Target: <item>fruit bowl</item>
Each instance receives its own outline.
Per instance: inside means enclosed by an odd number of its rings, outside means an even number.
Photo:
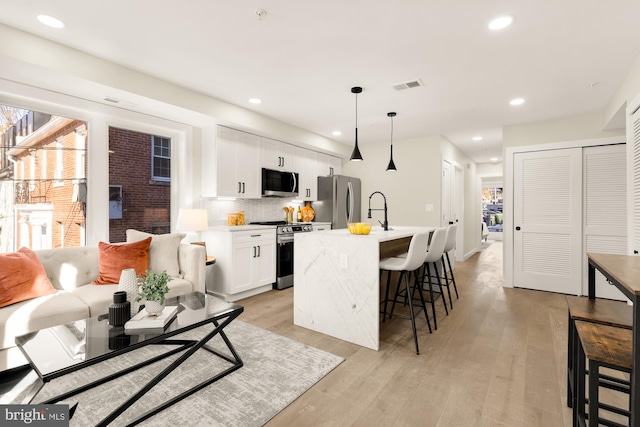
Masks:
[[[350,233],[350,234],[363,235],[367,235],[370,233],[372,224],[370,223],[366,223],[360,222],[358,223],[348,223],[348,229]]]

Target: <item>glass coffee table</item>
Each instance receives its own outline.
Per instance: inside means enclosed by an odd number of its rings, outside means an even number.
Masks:
[[[177,353],[184,352],[180,356],[130,398],[100,422],[98,426],[108,425],[198,350],[203,349],[231,363],[230,367],[198,384],[146,413],[129,424],[138,424],[188,396],[220,379],[243,366],[243,362],[222,330],[243,312],[243,307],[199,292],[166,299],[165,306],[178,305],[178,315],[162,329],[141,329],[133,331],[109,325],[107,314],[33,332],[16,338],[16,343],[23,353],[38,376],[38,380],[29,391],[24,403],[31,403],[45,384],[51,380],[148,345],[155,344],[177,346],[159,355],[40,403],[51,404],[66,400],[77,394],[149,365]],[[199,340],[170,339],[174,336],[207,324],[212,324],[214,329]],[[207,344],[216,334],[220,336],[231,353],[232,358],[211,348]]]

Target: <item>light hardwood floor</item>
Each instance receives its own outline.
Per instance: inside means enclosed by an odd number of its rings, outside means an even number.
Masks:
[[[293,289],[265,293],[239,302],[246,309],[239,319],[343,357],[344,362],[269,422],[268,426],[466,426],[571,426],[571,411],[566,406],[566,370],[567,310],[564,295],[527,290],[503,288],[502,261],[502,242],[497,242],[464,262],[456,263],[455,271],[460,297],[447,317],[439,303],[438,330],[429,335],[424,319],[418,323],[421,354],[416,355],[409,321],[396,318],[381,325],[381,349],[377,352],[293,325]]]

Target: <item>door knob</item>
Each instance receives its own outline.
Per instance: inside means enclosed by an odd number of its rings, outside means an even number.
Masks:
[[[520,226],[516,226],[515,229],[516,231],[520,231],[521,229],[521,227]]]

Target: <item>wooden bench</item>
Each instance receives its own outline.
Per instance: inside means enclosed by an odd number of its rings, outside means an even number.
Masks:
[[[599,395],[599,388],[603,387],[629,394],[630,390],[629,382],[621,379],[601,375],[599,368],[603,367],[630,374],[632,367],[632,333],[630,329],[576,320],[575,327],[579,344],[577,357],[575,361],[576,369],[576,396],[573,409],[574,425],[583,426],[588,419],[588,426],[592,427],[601,425],[614,426],[623,426],[623,425],[600,417],[599,409],[630,417],[630,411],[600,402]],[[588,361],[588,412],[585,411],[586,399],[586,362]]]
[[[632,307],[623,302],[603,299],[590,299],[586,297],[568,296],[566,298],[568,309],[568,339],[567,362],[567,407],[574,407],[575,397],[574,392],[576,381],[576,371],[574,368],[574,361],[577,356],[578,350],[578,344],[574,325],[576,320],[592,323],[617,327],[631,330],[633,322],[633,314]]]

